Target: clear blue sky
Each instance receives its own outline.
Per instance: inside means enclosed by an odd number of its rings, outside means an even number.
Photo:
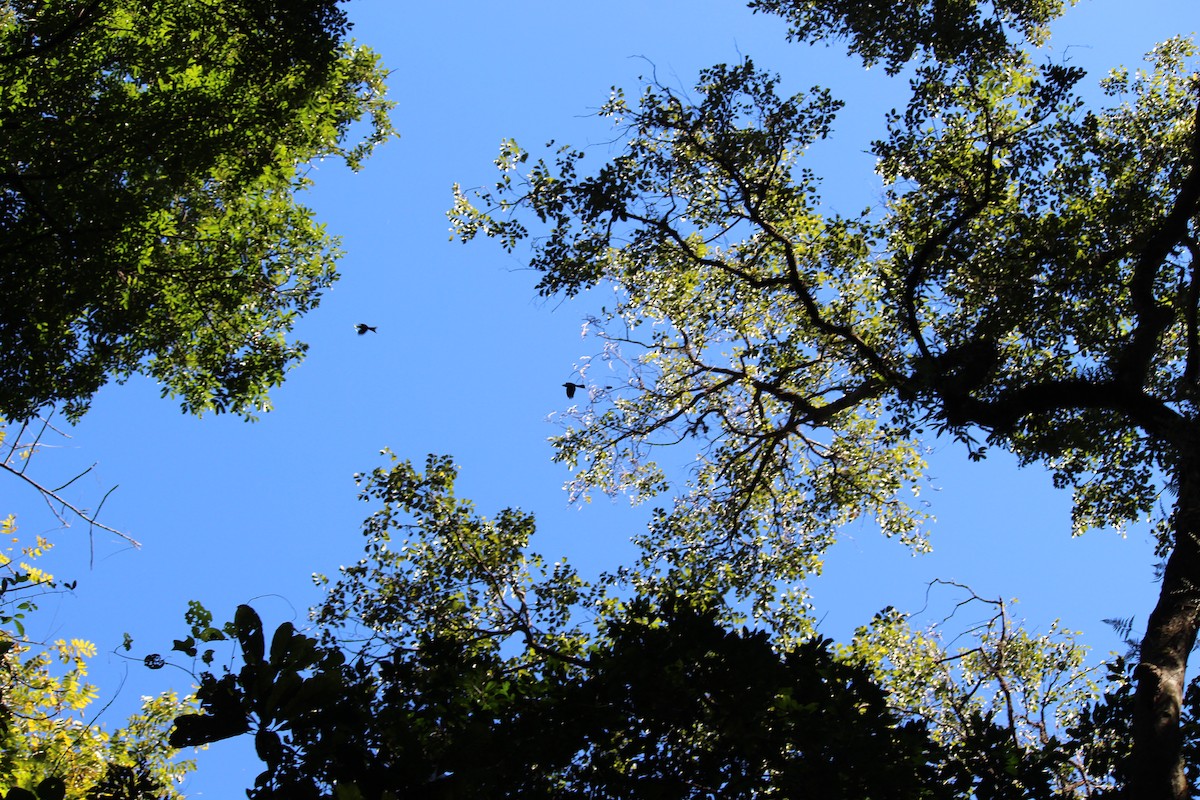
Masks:
[[[785,42],[779,20],[751,14],[735,0],[581,3],[518,0],[513,3],[398,3],[393,0],[351,0],[356,38],[380,51],[388,69],[399,139],[384,146],[356,176],[333,164],[318,165],[310,201],[344,244],[343,278],[298,330],[312,350],[274,398],[276,409],[254,425],[223,417],[186,418],[146,380],[105,388],[63,449],[41,453],[34,464],[48,483],[94,461],[98,467],[72,488],[74,498],[92,506],[115,484],[101,516],[144,543],[139,551],[106,534],[96,534],[93,567],[83,526],[60,531],[34,496],[8,481],[0,489],[4,512],[15,511],[24,534],[46,533],[58,544],[53,568],[80,583],[75,594],[47,600],[30,634],[92,638],[101,650],[94,674],[104,701],[118,695],[102,721],[115,726],[141,696],[172,687],[187,691],[189,678],[177,669],[151,672],[112,653],[126,630],[134,636],[136,655],[166,650],[185,630],[182,617],[189,599],[201,599],[222,619],[251,599],[270,624],[303,618],[318,596],[309,576],[360,558],[360,522],[371,508],[357,502],[352,474],[377,466],[382,446],[418,462],[429,452],[452,454],[461,466],[460,492],[487,514],[512,505],[536,513],[543,538],[535,547],[548,555],[568,554],[586,569],[610,565],[648,514],[618,501],[569,508],[546,438],[558,430],[546,418],[566,405],[560,385],[592,346],[579,338],[580,319],[593,300],[539,301],[521,260],[488,243],[452,244],[445,215],[453,181],[468,187],[490,183],[499,141],[510,136],[532,147],[553,138],[605,152],[610,131],[591,115],[616,84],[633,90],[652,68],[662,82],[690,88],[699,68],[748,56],[784,75],[785,89],[827,84],[849,101],[832,141],[813,152],[809,165],[825,176],[830,205],[851,212],[879,199],[864,149],[893,100],[883,76],[822,47],[812,52]],[[885,605],[918,609],[933,577],[969,583],[982,595],[1022,599],[1015,611],[1041,631],[1057,618],[1084,632],[1101,655],[1117,645],[1101,618],[1134,615],[1143,622],[1155,595],[1150,544],[1142,530],[1123,540],[1105,531],[1071,540],[1068,499],[1037,469],[1018,470],[1002,453],[972,465],[958,448],[947,445],[932,452],[934,554],[916,559],[866,526],[850,529],[829,556],[827,574],[812,585],[824,633],[841,638]],[[1053,55],[1089,69],[1092,84],[1112,65],[1135,64],[1154,41],[1198,27],[1196,0],[1083,0],[1060,27]],[[247,743],[214,746],[185,790],[196,797],[237,798],[256,774]],[[378,335],[355,336],[353,323],[378,325]]]

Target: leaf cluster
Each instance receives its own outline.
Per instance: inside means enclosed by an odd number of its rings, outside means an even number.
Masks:
[[[144,800],[180,797],[175,784],[195,766],[193,762],[175,759],[175,750],[167,746],[166,737],[171,721],[190,705],[172,693],[143,698],[142,709],[113,731],[97,725],[92,707],[100,692],[88,680],[88,662],[97,652],[93,643],[79,639],[37,643],[26,636],[23,620],[36,611],[35,592],[46,593],[72,588],[74,584],[58,582],[32,564],[50,545],[39,537],[33,544],[22,549],[20,562],[5,554],[0,556],[5,575],[0,581],[0,794],[9,800]],[[0,535],[16,539],[16,526],[11,516],[0,527]]]
[[[891,75],[913,60],[946,64],[966,64],[976,68],[1007,58],[1022,43],[1040,44],[1048,37],[1048,24],[1061,15],[1067,3],[1062,0],[993,0],[985,3],[972,0],[939,0],[881,4],[858,0],[750,0],[750,9],[783,17],[789,23],[789,39],[809,43],[831,40],[844,40],[850,53],[858,55],[867,66],[882,62]]]
[[[48,404],[62,403],[71,418],[83,413],[93,393],[107,381],[147,373],[190,412],[227,411],[249,416],[267,407],[266,394],[305,350],[286,335],[335,277],[336,243],[294,197],[307,184],[306,163],[338,155],[355,169],[371,148],[391,135],[380,67],[374,53],[346,41],[347,23],[335,0],[258,1],[98,2],[16,0],[5,5],[0,21],[0,225],[4,242],[0,255],[0,416],[23,421]],[[349,141],[351,125],[369,115],[372,123],[360,142]]]

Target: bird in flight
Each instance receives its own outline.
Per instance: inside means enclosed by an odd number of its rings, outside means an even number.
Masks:
[[[571,382],[562,383],[566,390],[567,399],[573,398],[577,389],[581,389],[586,388],[584,384],[578,384]]]
[[[358,323],[355,327],[359,336],[363,335],[369,331],[377,333],[377,329],[375,326],[371,326],[364,323]]]

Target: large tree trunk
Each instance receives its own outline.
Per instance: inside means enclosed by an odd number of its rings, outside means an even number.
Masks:
[[[1188,656],[1196,640],[1200,616],[1200,471],[1192,467],[1181,471],[1173,548],[1164,572],[1159,599],[1149,619],[1146,634],[1141,644],[1141,660],[1135,672],[1136,682],[1133,717],[1133,754],[1126,796],[1140,800],[1185,800],[1189,797],[1181,751],[1182,741],[1179,725]]]

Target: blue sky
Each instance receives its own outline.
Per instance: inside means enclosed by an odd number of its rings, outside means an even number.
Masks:
[[[387,144],[356,175],[333,163],[317,165],[309,201],[343,244],[342,279],[297,331],[312,349],[274,398],[276,410],[252,425],[226,417],[187,418],[147,380],[106,387],[62,447],[37,454],[33,467],[50,483],[94,462],[98,466],[72,488],[74,499],[94,506],[114,484],[101,517],[143,542],[137,551],[107,533],[94,536],[94,566],[85,527],[61,530],[36,498],[10,481],[0,491],[25,534],[45,533],[58,545],[52,565],[61,576],[80,580],[75,594],[48,599],[30,631],[35,637],[89,637],[100,648],[94,674],[104,701],[117,698],[101,721],[114,726],[144,693],[188,688],[189,677],[176,669],[153,672],[112,652],[128,630],[138,656],[167,649],[183,632],[186,601],[199,598],[224,619],[238,603],[253,601],[269,624],[302,619],[318,595],[309,577],[359,559],[359,524],[371,508],[357,501],[352,475],[378,466],[383,446],[419,463],[428,452],[452,454],[461,467],[460,493],[487,515],[512,505],[537,514],[545,555],[567,554],[587,571],[614,563],[648,511],[603,499],[578,509],[567,505],[564,467],[550,463],[551,415],[567,406],[560,386],[591,346],[579,338],[581,317],[599,301],[587,296],[568,302],[538,299],[521,259],[487,242],[451,243],[445,213],[454,181],[466,187],[490,184],[499,141],[510,136],[531,147],[552,139],[590,146],[599,160],[612,133],[592,115],[614,84],[634,90],[651,70],[666,84],[689,88],[700,68],[746,56],[783,74],[785,90],[824,84],[848,101],[831,139],[812,152],[809,165],[826,176],[827,202],[850,212],[879,199],[865,147],[894,102],[882,71],[866,72],[835,50],[786,44],[779,20],[750,13],[734,0],[582,3],[524,0],[502,5],[467,0],[453,4],[350,0],[356,38],[380,51],[388,69],[400,139]],[[1143,622],[1154,598],[1151,545],[1142,530],[1122,539],[1106,531],[1071,540],[1068,499],[1040,469],[1019,470],[1003,453],[973,465],[955,445],[933,443],[933,555],[915,558],[865,525],[847,530],[812,589],[825,634],[843,637],[885,605],[917,609],[933,577],[968,583],[982,596],[1020,598],[1015,612],[1040,631],[1059,617],[1103,654],[1118,645],[1101,618],[1134,615]],[[1091,84],[1117,63],[1135,64],[1154,41],[1196,28],[1195,0],[1083,0],[1060,26],[1053,55],[1089,69]],[[243,743],[214,746],[185,790],[195,797],[239,797],[256,772]],[[357,321],[378,326],[378,335],[355,336]]]

